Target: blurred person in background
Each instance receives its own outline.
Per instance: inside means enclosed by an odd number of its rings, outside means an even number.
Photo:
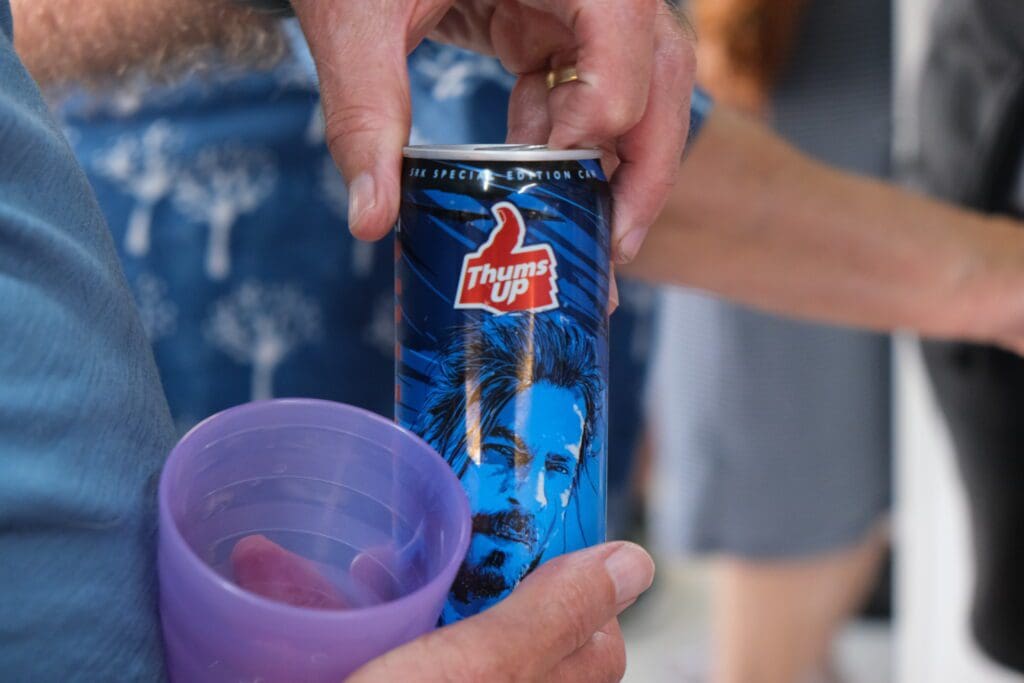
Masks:
[[[959,0],[940,5],[932,30],[919,110],[922,143],[911,178],[945,203],[827,168],[780,142],[760,125],[719,108],[712,112],[682,166],[682,176],[647,244],[627,270],[648,279],[701,288],[749,305],[793,316],[876,329],[909,328],[936,339],[964,338],[974,343],[931,342],[925,350],[941,406],[948,417],[966,489],[975,555],[975,580],[971,627],[981,648],[1002,665],[1024,672],[1019,644],[1024,630],[1020,575],[1024,561],[1015,532],[1024,516],[1018,489],[1024,476],[1017,453],[1021,441],[1017,416],[1020,354],[1024,349],[1024,281],[1021,277],[1022,178],[1024,89],[1024,13],[1017,4],[1000,0]]]
[[[653,509],[654,539],[657,546],[713,557],[713,653],[710,679],[722,683],[797,683],[836,680],[829,657],[834,636],[861,605],[873,583],[886,547],[885,521],[890,505],[890,355],[888,337],[865,332],[795,321],[695,293],[677,292],[667,296],[660,334],[664,346],[654,407],[657,432]],[[766,119],[777,133],[805,152],[835,167],[883,178],[889,171],[892,52],[890,0],[694,0],[691,5],[698,34],[698,81],[723,105]]]
[[[920,145],[909,174],[912,183],[932,195],[981,212],[1020,228],[1024,226],[1024,6],[1012,0],[949,0],[936,4],[918,107]],[[974,584],[970,619],[972,633],[983,652],[1005,667],[1024,674],[1024,550],[1020,543],[1020,530],[1024,524],[1024,426],[1019,409],[1024,401],[1024,361],[1021,356],[996,346],[953,342],[927,342],[923,350],[938,401],[950,427],[959,469],[966,489],[974,554]],[[1006,293],[1007,300],[1021,306],[1020,289]]]

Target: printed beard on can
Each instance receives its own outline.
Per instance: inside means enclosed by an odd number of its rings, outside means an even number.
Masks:
[[[396,419],[428,441],[456,471],[470,500],[474,532],[467,555],[453,587],[441,621],[448,623],[475,614],[506,596],[528,572],[549,558],[605,540],[605,465],[610,198],[596,150],[549,151],[540,147],[407,147],[403,171],[403,191],[396,246]]]

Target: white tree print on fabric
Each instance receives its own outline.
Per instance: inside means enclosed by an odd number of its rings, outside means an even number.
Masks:
[[[380,294],[374,303],[369,322],[363,332],[364,341],[383,355],[390,358],[394,355],[396,336],[395,313],[395,297],[390,291]]]
[[[154,275],[147,273],[141,273],[132,284],[132,288],[140,318],[147,337],[151,343],[174,333],[176,329],[178,309],[175,303],[167,298],[167,285],[165,281]]]
[[[142,76],[135,76],[118,87],[111,90],[105,102],[107,110],[116,117],[125,118],[132,116],[139,112],[145,103],[147,94],[154,90],[152,84]]]
[[[435,100],[445,100],[461,97],[467,94],[472,85],[478,85],[482,82],[494,82],[508,89],[512,88],[515,82],[515,77],[504,69],[496,59],[450,48],[441,48],[431,53],[415,53],[411,67],[434,81],[431,94]]]
[[[248,280],[224,298],[216,302],[204,330],[209,342],[239,363],[251,366],[251,401],[273,398],[274,372],[283,360],[298,347],[319,339],[321,334],[321,315],[317,304],[291,284],[264,285]]]
[[[304,58],[298,56],[293,53],[282,59],[269,73],[274,82],[279,90],[303,90],[315,93],[318,89],[318,85],[315,68],[311,58],[307,53]],[[304,38],[300,38],[304,46]]]
[[[183,173],[174,195],[175,205],[181,212],[197,222],[206,223],[209,229],[205,265],[207,275],[213,280],[224,280],[230,273],[230,241],[232,228],[240,216],[256,210],[271,194],[278,177],[272,156],[267,150],[246,146],[234,141],[206,148],[199,152],[193,165]]]
[[[178,169],[174,161],[180,138],[167,121],[161,119],[150,124],[141,135],[128,134],[117,137],[111,146],[94,157],[93,166],[97,172],[117,184],[121,190],[132,197],[135,203],[129,217],[124,244],[125,251],[132,256],[145,256],[149,251],[153,211],[157,203],[169,195],[176,179]]]

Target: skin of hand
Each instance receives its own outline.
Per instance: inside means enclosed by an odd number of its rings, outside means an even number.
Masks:
[[[1019,223],[1004,217],[980,215],[887,184],[831,169],[800,154],[756,121],[716,106],[683,163],[681,177],[644,248],[623,272],[646,280],[698,288],[745,304],[786,315],[880,330],[907,328],[928,336],[993,343],[1024,353],[1024,234]]]
[[[348,683],[374,683],[394,681],[462,683],[563,682],[597,683],[619,681],[625,672],[625,649],[616,617],[653,583],[654,564],[647,552],[632,543],[614,542],[562,556],[541,565],[524,580],[509,597],[483,613],[432,632],[373,661],[348,678]]]
[[[598,146],[604,151],[614,196],[613,245],[616,260],[627,261],[635,254],[673,186],[687,130],[695,64],[692,41],[678,14],[661,0],[379,0],[372,2],[324,2],[320,0],[294,0],[293,4],[318,67],[329,147],[350,186],[350,228],[357,237],[377,240],[393,226],[398,212],[402,150],[410,130],[410,101],[406,56],[425,36],[496,56],[518,79],[510,100],[509,143],[546,143],[555,148]],[[576,65],[580,79],[548,90],[545,79],[548,69]]]

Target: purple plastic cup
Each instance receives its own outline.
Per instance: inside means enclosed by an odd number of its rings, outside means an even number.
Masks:
[[[339,683],[362,664],[432,629],[468,546],[471,526],[468,502],[459,481],[444,460],[421,439],[384,418],[350,406],[320,400],[290,399],[250,403],[221,412],[196,426],[173,448],[160,477],[158,557],[161,617],[171,680],[192,683],[304,681]],[[311,561],[353,609],[322,609],[290,606],[244,590],[232,581],[230,555],[236,541],[256,533]]]

